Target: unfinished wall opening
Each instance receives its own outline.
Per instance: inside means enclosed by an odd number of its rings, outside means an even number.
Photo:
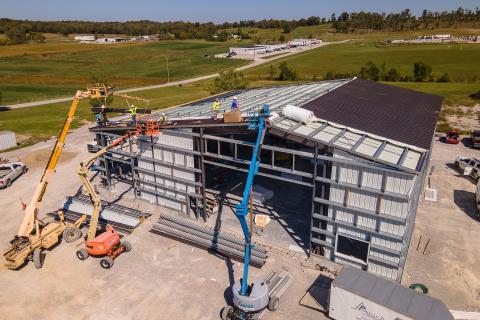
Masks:
[[[369,242],[364,241],[343,235],[337,234],[335,249],[335,254],[346,259],[366,265],[368,260],[369,248]]]
[[[253,195],[253,212],[257,215],[267,216],[271,219],[266,227],[256,226],[254,232],[254,237],[279,246],[306,252],[310,249],[310,238],[313,175],[312,171],[316,161],[306,155],[293,155],[295,149],[302,150],[306,154],[310,152],[313,156],[314,148],[295,144],[287,145],[284,139],[267,135],[260,156],[260,166],[258,175],[254,178]],[[239,232],[239,226],[234,214],[236,204],[241,200],[253,149],[253,143],[256,138],[256,132],[246,132],[242,134],[226,134],[222,136],[206,136],[204,160],[206,176],[206,192],[214,195],[220,200],[219,217],[212,217],[212,223]]]

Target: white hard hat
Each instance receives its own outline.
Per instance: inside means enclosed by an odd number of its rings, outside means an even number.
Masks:
[[[166,113],[162,113],[162,116],[166,115],[164,114]]]
[[[235,100],[237,100],[237,97],[235,96],[232,98]]]

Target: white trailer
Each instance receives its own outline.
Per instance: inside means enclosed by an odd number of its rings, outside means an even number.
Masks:
[[[329,304],[329,317],[338,320],[444,320],[453,320],[454,318],[445,305],[439,300],[405,287],[395,282],[378,277],[370,273],[351,267],[345,267],[336,279],[332,282],[331,286]]]

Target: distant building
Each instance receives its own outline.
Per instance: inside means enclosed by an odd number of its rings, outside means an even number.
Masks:
[[[96,40],[95,43],[104,44],[117,43],[129,41],[128,40],[127,38],[100,38]]]
[[[322,41],[323,40],[313,39],[293,39],[288,42],[288,45],[293,46],[304,46],[321,43]]]
[[[154,41],[158,40],[158,37],[155,35],[144,35],[139,37],[138,36],[139,40],[148,41]]]
[[[262,45],[256,45],[258,46],[244,47],[230,47],[229,52],[230,54],[241,55],[250,55],[259,54],[263,54],[267,53],[266,46]]]
[[[274,44],[258,45],[254,46],[256,47],[265,48],[266,53],[270,53],[270,52],[283,50],[287,48],[287,44],[283,43],[279,43],[281,44]]]
[[[74,39],[76,41],[94,41],[96,40],[96,36],[90,35],[83,35],[79,36],[75,36]]]

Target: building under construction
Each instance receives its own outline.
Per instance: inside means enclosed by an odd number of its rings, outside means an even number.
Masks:
[[[369,81],[354,79],[327,81],[306,84],[235,91],[217,97],[221,105],[220,111],[229,111],[233,96],[237,97],[240,109],[245,116],[267,103],[272,113],[270,124],[261,151],[259,172],[255,180],[254,191],[257,195],[254,211],[269,215],[273,221],[265,228],[266,240],[284,245],[293,244],[311,255],[318,255],[342,264],[348,264],[387,278],[401,280],[415,220],[418,202],[425,181],[436,124],[442,101],[439,97]],[[211,119],[213,97],[164,111],[170,122],[189,120],[189,125],[180,129],[165,130],[157,136],[143,136],[132,139],[103,157],[99,165],[105,181],[111,188],[118,180],[132,185],[137,198],[177,211],[182,215],[209,223],[236,218],[226,213],[239,198],[248,167],[256,134],[243,125],[221,125]],[[318,120],[308,123],[297,122],[281,113],[288,104],[312,111]],[[117,127],[93,127],[98,144],[104,146],[121,133]],[[219,203],[218,212],[211,209],[213,199]],[[269,233],[269,229],[282,231]],[[160,117],[153,113],[149,118]]]

